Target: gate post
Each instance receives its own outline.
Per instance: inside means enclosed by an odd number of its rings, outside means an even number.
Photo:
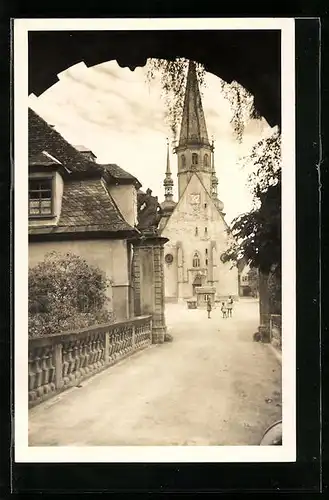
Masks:
[[[163,261],[164,257],[164,245],[169,239],[155,235],[146,236],[146,235],[134,241],[134,285],[136,293],[135,298],[135,315],[152,315],[152,343],[164,343],[166,331],[165,314],[164,265]]]

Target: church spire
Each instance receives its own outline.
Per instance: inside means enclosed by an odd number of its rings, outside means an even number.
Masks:
[[[205,118],[201,98],[197,77],[196,66],[193,61],[189,61],[186,88],[180,134],[178,147],[193,144],[197,144],[209,146],[209,143]]]
[[[165,188],[165,200],[168,201],[172,201],[173,199],[173,183],[171,171],[170,167],[169,146],[169,141],[167,137],[167,155],[166,170],[165,179],[163,183],[163,184]]]

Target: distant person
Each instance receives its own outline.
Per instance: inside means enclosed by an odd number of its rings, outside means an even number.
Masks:
[[[207,301],[207,306],[208,318],[209,320],[211,316],[210,315],[212,308],[212,306],[210,298],[208,298]]]
[[[227,306],[225,302],[222,302],[221,309],[223,318],[227,318]]]
[[[233,301],[232,297],[230,295],[227,302],[227,313],[228,317],[232,317]]]

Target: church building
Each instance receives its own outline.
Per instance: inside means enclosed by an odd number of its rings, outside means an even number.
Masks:
[[[167,143],[167,163],[164,183],[165,193],[165,200],[162,204],[163,216],[159,228],[161,235],[169,239],[164,251],[165,299],[172,302],[193,297],[199,287],[213,287],[217,300],[230,296],[238,297],[238,271],[236,266],[232,267],[232,263],[222,263],[221,256],[231,243],[233,237],[225,220],[224,205],[218,198],[218,180],[216,174],[214,156],[214,143],[209,142],[206,124],[196,72],[195,63],[189,62],[187,80],[179,140],[174,150],[178,163],[178,203],[173,200],[173,182],[170,165],[169,148]]]

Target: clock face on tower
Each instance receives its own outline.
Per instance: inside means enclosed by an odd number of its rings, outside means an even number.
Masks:
[[[199,205],[200,203],[200,194],[194,193],[189,195],[189,201],[191,205]]]

